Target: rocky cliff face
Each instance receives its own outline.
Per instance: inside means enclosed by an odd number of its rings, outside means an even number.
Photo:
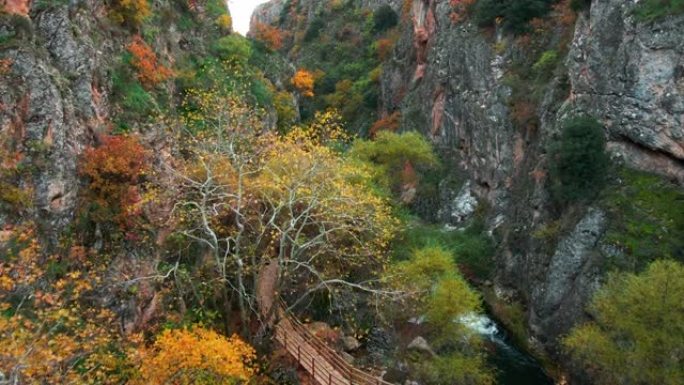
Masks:
[[[111,12],[116,3],[101,0],[51,2],[9,1],[0,15],[0,58],[3,64],[0,81],[0,149],[12,159],[12,164],[4,164],[3,171],[13,178],[7,185],[16,184],[26,195],[26,199],[11,200],[5,195],[0,201],[0,229],[20,220],[31,218],[40,224],[46,238],[54,245],[73,219],[80,185],[77,169],[77,161],[84,148],[95,143],[99,135],[108,133],[113,129],[116,116],[126,109],[126,95],[115,101],[111,100],[115,85],[114,73],[134,35],[147,33],[148,41],[163,63],[174,63],[190,56],[199,57],[206,53],[208,45],[221,34],[212,14],[207,2],[157,2],[150,12],[155,17],[138,26],[122,25],[114,21]],[[194,29],[184,33],[181,23],[196,22]],[[145,122],[129,121],[128,125],[137,131]],[[167,84],[164,91],[171,95],[175,92],[173,84]],[[17,201],[23,201],[21,210]],[[224,5],[222,12],[227,13]]]
[[[45,219],[47,228],[56,233],[62,230],[73,213],[78,187],[76,175],[76,159],[95,132],[103,132],[108,111],[106,93],[107,80],[103,71],[104,65],[112,53],[111,42],[96,46],[93,40],[101,36],[101,26],[93,16],[103,12],[102,4],[92,6],[95,12],[62,6],[37,11],[29,18],[19,15],[2,15],[3,22],[0,28],[0,33],[4,38],[3,57],[9,64],[7,72],[3,75],[0,96],[3,108],[0,112],[0,128],[5,139],[11,139],[11,149],[29,158],[35,158],[36,169],[21,176],[21,188],[35,190],[34,214]],[[0,224],[4,224],[9,220],[0,216]]]
[[[684,185],[684,48],[684,42],[681,37],[684,30],[684,17],[671,17],[655,23],[639,23],[631,14],[633,5],[628,2],[612,1],[597,1],[592,5],[590,13],[579,18],[567,63],[573,92],[563,107],[563,113],[585,111],[600,117],[607,127],[611,149],[636,167],[665,175]]]
[[[556,354],[558,337],[586,316],[583,309],[600,283],[606,259],[615,255],[603,236],[611,224],[601,206],[562,213],[560,219],[550,203],[547,185],[549,143],[557,134],[564,118],[589,113],[605,125],[609,148],[615,163],[662,175],[680,185],[684,184],[682,154],[684,139],[682,135],[684,91],[682,78],[684,17],[671,17],[652,23],[642,23],[633,16],[634,3],[617,0],[599,0],[573,18],[560,7],[554,9],[548,18],[559,20],[546,26],[540,23],[535,28],[544,28],[544,35],[515,36],[498,28],[484,30],[468,21],[456,24],[452,22],[450,2],[435,0],[414,0],[411,5],[411,18],[390,59],[383,68],[382,87],[382,106],[387,111],[401,111],[403,129],[424,131],[457,165],[456,175],[465,172],[466,184],[479,200],[488,204],[490,225],[499,243],[496,289],[500,298],[520,300],[527,305],[531,341],[547,353]],[[536,104],[526,105],[515,72],[532,72],[538,57],[552,51],[567,53],[552,76],[533,90],[540,95]],[[550,241],[541,239],[540,230],[548,229],[550,222],[563,228]],[[521,119],[526,109],[539,120]],[[530,38],[538,50],[528,48]]]

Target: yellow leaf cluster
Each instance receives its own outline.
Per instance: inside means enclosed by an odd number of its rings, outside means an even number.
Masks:
[[[110,13],[110,17],[115,21],[121,24],[128,23],[136,25],[141,24],[151,13],[148,0],[116,0],[113,8]]]
[[[217,25],[223,30],[229,32],[232,30],[232,20],[231,16],[227,14],[222,14],[224,15],[219,16],[216,20]]]
[[[253,348],[248,344],[235,335],[227,338],[213,331],[200,327],[195,327],[187,330],[166,330],[159,335],[151,348],[143,350],[142,355],[143,359],[140,371],[141,375],[137,383],[141,385],[182,384],[234,384],[235,380],[247,381],[255,374],[256,370],[253,365],[256,356]]]
[[[295,74],[291,80],[292,85],[305,97],[313,97],[314,93],[313,91],[315,82],[314,75],[310,72],[304,69],[299,69]]]

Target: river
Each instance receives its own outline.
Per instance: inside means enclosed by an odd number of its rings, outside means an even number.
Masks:
[[[500,326],[493,320],[486,315],[482,314],[475,314],[463,317],[460,320],[465,326],[484,337],[489,343],[494,352],[491,355],[491,360],[497,370],[497,385],[553,385],[554,381],[546,374],[541,364],[534,358],[515,345],[504,328]]]

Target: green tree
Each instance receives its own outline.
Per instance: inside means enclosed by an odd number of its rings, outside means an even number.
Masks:
[[[377,9],[373,15],[374,27],[374,32],[381,32],[391,28],[397,25],[399,19],[397,13],[393,10],[391,6],[387,5],[383,5]]]
[[[236,34],[232,34],[221,38],[214,44],[213,49],[218,57],[244,67],[249,60],[252,54],[252,49],[249,40]]]
[[[428,357],[411,356],[408,360],[411,369],[422,383],[434,385],[445,384],[460,384],[489,385],[494,383],[494,377],[484,357],[480,338],[456,320],[466,315],[481,312],[481,300],[478,294],[471,289],[459,273],[450,252],[440,246],[429,246],[414,250],[409,259],[398,263],[388,270],[387,276],[390,286],[405,292],[400,305],[392,304],[389,309],[394,319],[424,316],[426,321],[421,332],[435,350],[435,355]]]
[[[564,125],[560,140],[552,147],[551,162],[551,174],[552,192],[556,201],[562,204],[591,199],[603,188],[609,159],[605,149],[605,139],[602,126],[596,119],[586,116],[580,116],[568,120]]]
[[[350,150],[350,156],[358,159],[365,163],[369,164],[374,168],[376,182],[382,187],[396,192],[402,183],[406,182],[406,175],[401,174],[405,172],[407,164],[419,171],[438,166],[439,162],[430,143],[417,132],[408,132],[400,134],[381,130],[377,135],[376,139],[371,141],[365,140],[357,140]]]
[[[638,3],[637,7],[635,9],[635,13],[638,19],[645,22],[651,22],[672,15],[678,15],[684,13],[684,0],[645,0]]]
[[[684,265],[670,260],[654,261],[642,274],[620,273],[611,275],[607,283],[595,296],[589,309],[595,320],[573,329],[569,336],[562,341],[564,345],[574,358],[578,361],[603,384],[622,384],[645,385],[649,384],[672,385],[684,383],[684,301]]]
[[[479,0],[475,5],[473,9],[476,22],[482,26],[494,26],[498,17],[503,19],[503,27],[508,30],[518,33],[527,31],[527,23],[531,20],[538,17],[542,17],[548,13],[555,0]]]

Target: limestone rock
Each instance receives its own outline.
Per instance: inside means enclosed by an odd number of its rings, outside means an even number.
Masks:
[[[352,336],[341,336],[340,340],[342,347],[345,352],[351,352],[357,350],[361,347],[361,343],[355,338]]]
[[[427,341],[423,337],[419,336],[413,339],[407,346],[407,350],[414,350],[432,355],[436,355],[435,353]]]

